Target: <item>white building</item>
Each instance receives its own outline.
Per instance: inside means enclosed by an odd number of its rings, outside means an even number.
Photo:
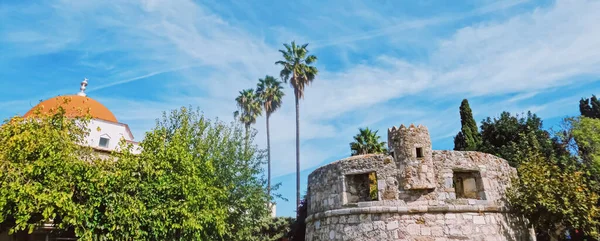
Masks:
[[[133,153],[140,153],[139,144],[135,141],[128,125],[118,121],[114,114],[102,104],[86,95],[85,91],[87,84],[87,79],[83,79],[85,80],[81,83],[80,92],[75,95],[67,95],[54,97],[41,102],[26,113],[23,117],[35,117],[36,114],[42,113],[46,113],[61,106],[66,111],[66,115],[70,117],[79,117],[89,114],[91,119],[88,125],[89,134],[83,144],[91,147],[100,152],[118,151],[120,140],[123,139],[134,146]]]

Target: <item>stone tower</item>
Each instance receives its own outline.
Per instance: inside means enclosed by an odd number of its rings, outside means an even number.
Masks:
[[[435,189],[436,183],[432,157],[432,146],[430,137],[427,127],[420,125],[415,127],[412,123],[408,128],[402,125],[398,128],[394,127],[388,129],[388,147],[394,158],[398,169],[398,173],[401,186],[404,190],[428,190]]]

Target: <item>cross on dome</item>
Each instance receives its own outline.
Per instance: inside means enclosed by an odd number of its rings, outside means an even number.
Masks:
[[[86,94],[85,91],[86,87],[88,84],[87,80],[89,79],[85,78],[84,79],[81,83],[80,92],[76,95],[80,96],[84,96],[85,98]]]

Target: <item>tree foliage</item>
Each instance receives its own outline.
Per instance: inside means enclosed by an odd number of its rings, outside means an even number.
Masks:
[[[472,112],[467,99],[463,99],[460,106],[461,130],[454,138],[454,150],[467,151],[472,151],[477,150],[481,143],[481,136],[478,129],[476,121],[473,117]]]
[[[85,232],[79,226],[91,213],[80,199],[81,193],[86,191],[81,188],[84,177],[97,177],[97,171],[90,162],[86,162],[89,156],[88,150],[79,146],[86,131],[82,126],[88,123],[86,119],[70,119],[65,117],[65,109],[59,107],[43,114],[38,110],[36,115],[41,119],[26,119],[16,116],[4,122],[0,129],[0,186],[0,221],[3,231],[7,230],[11,233],[22,231],[31,232],[41,223],[47,222],[52,223],[62,230],[71,227],[78,227],[79,234]],[[70,99],[63,99],[65,104]]]
[[[252,89],[246,89],[239,92],[239,96],[235,98],[238,110],[234,112],[234,116],[239,122],[243,123],[247,132],[248,132],[251,125],[256,123],[256,119],[260,116],[262,112],[262,108],[260,99],[256,92]]]
[[[508,199],[512,209],[525,216],[538,232],[544,232],[555,240],[561,237],[566,229],[577,229],[596,237],[600,226],[600,210],[597,205],[599,195],[593,191],[592,185],[582,171],[572,168],[561,168],[552,161],[548,160],[542,155],[532,155],[521,163],[518,169],[519,177],[513,180],[513,184],[507,193]]]
[[[594,180],[600,181],[600,119],[596,119],[584,117],[579,117],[581,118],[572,119],[573,127],[572,134],[578,148],[578,153],[581,159],[582,163],[588,171],[590,176],[594,178]]]
[[[599,119],[600,117],[600,100],[597,99],[595,95],[591,95],[593,96],[590,98],[583,98],[580,100],[579,107],[581,115],[585,117]]]
[[[283,91],[283,87],[281,84],[282,82],[278,81],[275,77],[267,75],[264,79],[259,79],[259,83],[257,85],[256,94],[265,111],[266,115],[268,116],[280,108],[282,103],[282,100],[285,94]]]
[[[291,230],[292,224],[293,226],[294,219],[290,217],[280,217],[270,218],[271,217],[260,220],[255,227],[255,229],[253,234],[250,239],[254,241],[278,241],[282,240],[288,236]]]
[[[481,130],[482,143],[478,150],[499,156],[505,159],[513,166],[518,166],[521,161],[520,158],[528,153],[533,140],[537,142],[539,146],[540,153],[547,157],[553,156],[555,152],[555,146],[549,132],[542,129],[542,120],[534,114],[529,112],[524,116],[517,115],[513,116],[508,112],[502,112],[498,118],[491,119],[490,117],[482,121]]]
[[[310,55],[307,48],[308,44],[298,45],[293,40],[290,44],[284,44],[285,50],[279,50],[283,57],[283,60],[277,61],[275,64],[283,66],[280,72],[281,77],[285,83],[289,82],[294,90],[296,98],[301,99],[304,97],[304,93],[305,87],[313,81],[318,73],[318,69],[312,65],[317,61],[317,57],[314,55]]]
[[[352,156],[357,155],[383,153],[387,152],[385,146],[386,142],[380,142],[380,136],[376,135],[378,131],[373,131],[367,127],[368,128],[359,128],[359,133],[353,137],[354,141],[350,143],[351,154]]]
[[[85,135],[84,120],[65,118],[64,112],[33,120],[26,120],[16,117],[6,122],[0,129],[0,139],[5,144],[0,146],[0,225],[12,231],[24,230],[29,232],[43,223],[53,223],[58,230],[72,229],[81,240],[252,240],[258,222],[268,217],[267,196],[262,175],[263,154],[251,146],[245,146],[246,136],[240,127],[208,120],[197,111],[181,108],[163,116],[140,144],[143,149],[138,156],[127,151],[129,147],[122,142],[122,153],[115,153],[113,158],[103,159],[93,155],[88,148],[77,145]]]

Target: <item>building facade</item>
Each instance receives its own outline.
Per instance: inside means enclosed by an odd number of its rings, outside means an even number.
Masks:
[[[392,127],[388,131],[389,154],[375,154],[356,156],[337,161],[317,169],[309,175],[307,196],[308,214],[306,221],[306,241],[343,240],[407,240],[430,241],[463,240],[531,240],[531,230],[527,229],[524,220],[512,214],[506,205],[504,198],[505,192],[516,172],[505,160],[489,154],[477,152],[449,151],[433,151],[429,134],[426,126]]]
[[[134,141],[134,137],[127,124],[119,122],[114,114],[101,103],[87,96],[85,92],[88,82],[86,78],[81,84],[80,91],[74,95],[56,96],[43,101],[28,111],[23,118],[35,118],[40,115],[51,113],[59,107],[63,108],[67,117],[81,117],[88,116],[90,119],[86,126],[88,134],[81,145],[88,146],[92,148],[101,157],[108,157],[112,151],[120,151],[120,144],[121,140],[131,145],[133,153],[139,153],[141,150],[138,142]],[[25,232],[21,232],[13,235],[8,235],[8,232],[0,233],[0,241],[42,241],[65,240],[77,240],[72,231],[56,231],[50,222],[39,227],[30,235]]]

